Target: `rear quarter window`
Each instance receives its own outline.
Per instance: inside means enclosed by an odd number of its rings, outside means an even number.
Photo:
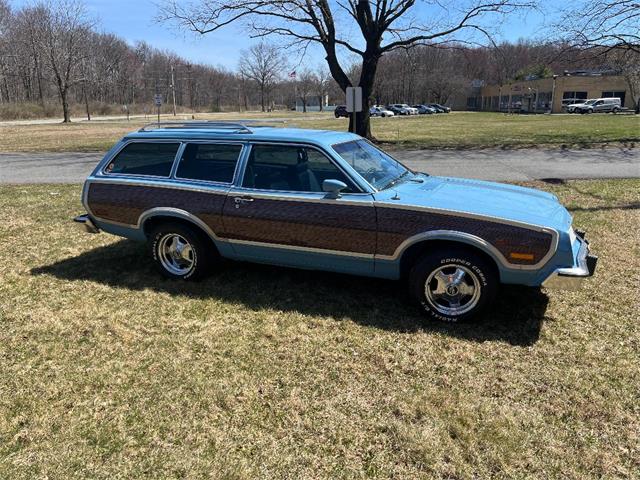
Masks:
[[[176,174],[178,178],[208,181],[226,183],[231,183],[233,179],[236,166],[242,147],[241,145],[219,144],[197,144],[188,144],[184,150]]]
[[[104,173],[111,174],[121,174],[169,177],[172,166],[180,143],[169,143],[135,142],[125,146],[107,166]]]

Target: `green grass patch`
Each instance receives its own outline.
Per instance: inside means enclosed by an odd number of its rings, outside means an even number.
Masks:
[[[426,323],[410,304],[401,284],[363,278],[232,263],[200,284],[177,283],[161,279],[141,245],[106,235],[82,235],[69,220],[80,211],[80,185],[0,186],[0,264],[0,478],[425,478],[621,478],[637,476],[640,421],[640,378],[638,374],[640,273],[640,180],[571,181],[560,185],[532,184],[558,194],[574,213],[576,225],[586,229],[601,263],[595,277],[580,292],[543,292],[533,289],[505,287],[494,309],[477,323],[454,326]]]
[[[587,146],[606,143],[623,143],[633,145],[640,140],[640,115],[508,115],[497,113],[475,112],[454,112],[447,114],[372,119],[372,133],[380,141],[404,147],[421,148],[456,148],[566,146]],[[8,126],[0,126],[0,151],[18,152],[23,151],[107,151],[119,138],[153,120],[150,116],[149,120],[80,122],[72,124],[51,124]],[[227,120],[249,118],[275,118],[285,120],[287,126],[345,131],[348,127],[348,122],[345,118],[335,119],[332,114],[318,113],[273,112],[269,114],[249,113],[240,115],[231,113],[209,114],[197,114],[198,119]],[[172,116],[163,120],[173,120]]]

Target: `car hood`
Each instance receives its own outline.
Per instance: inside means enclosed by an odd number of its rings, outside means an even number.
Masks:
[[[534,189],[499,183],[448,177],[421,176],[422,184],[415,181],[405,181],[391,188],[374,194],[377,201],[421,208],[429,208],[459,212],[551,228],[561,231],[566,231],[572,223],[572,217],[558,201],[557,197],[549,193]]]

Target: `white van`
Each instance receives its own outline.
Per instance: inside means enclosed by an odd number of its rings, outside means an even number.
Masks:
[[[602,98],[589,100],[583,104],[573,105],[574,111],[578,113],[586,114],[595,113],[605,113],[610,112],[617,113],[621,108],[621,99],[616,97],[610,98]]]

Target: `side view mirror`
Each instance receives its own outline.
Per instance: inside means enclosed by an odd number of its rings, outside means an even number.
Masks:
[[[322,190],[328,193],[327,198],[331,198],[335,199],[340,197],[340,192],[348,187],[344,182],[334,179],[325,179],[322,184]]]

